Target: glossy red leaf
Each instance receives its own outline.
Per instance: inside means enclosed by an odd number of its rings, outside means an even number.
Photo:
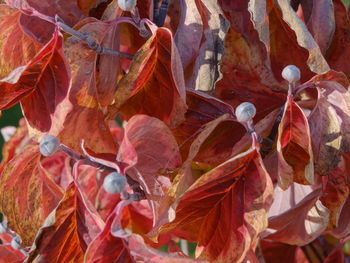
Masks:
[[[188,107],[185,117],[185,121],[180,125],[174,129],[172,131],[177,141],[180,146],[180,150],[183,158],[187,158],[188,152],[191,145],[200,132],[201,133],[206,124],[216,119],[225,114],[228,114],[233,120],[234,118],[233,108],[229,105],[218,99],[205,93],[191,90],[187,90],[186,95],[186,100]],[[245,133],[243,126],[238,123],[232,121],[230,123],[233,129],[228,129],[227,133],[231,133],[232,139],[228,148],[233,145],[240,136]],[[207,146],[213,149],[213,143]],[[216,139],[222,139],[221,136],[217,136]],[[224,151],[228,149],[220,149]]]
[[[73,181],[66,191],[64,196],[56,208],[46,219],[43,225],[40,229],[32,246],[28,260],[28,262],[35,262],[39,261],[50,262],[82,262],[86,249],[93,239],[100,233],[104,226],[103,222],[96,212],[77,187]]]
[[[294,182],[302,184],[314,184],[313,154],[311,146],[310,127],[309,129],[308,121],[302,110],[294,100],[293,95],[288,95],[283,114],[279,127],[278,134],[277,148],[278,156],[278,171],[279,175],[278,179],[280,187],[285,190]]]
[[[128,73],[119,81],[117,90],[114,97],[115,102],[110,108],[112,116],[119,111],[127,120],[136,114],[146,114],[153,117],[157,117],[168,125],[174,127],[180,124],[184,119],[184,115],[187,108],[185,102],[185,88],[182,65],[170,31],[164,28],[158,28],[149,40],[143,45],[136,55],[130,68]]]
[[[4,109],[8,108],[21,101],[23,112],[29,125],[34,129],[43,132],[49,131],[52,125],[52,119],[59,120],[59,116],[55,115],[56,108],[63,100],[68,92],[69,84],[69,74],[62,51],[63,38],[57,28],[50,41],[26,64],[16,68],[5,78],[0,80],[1,94],[0,108]]]
[[[9,227],[19,234],[25,246],[31,245],[38,230],[46,218],[57,205],[63,194],[61,189],[53,180],[52,175],[45,171],[41,165],[40,160],[41,156],[38,145],[34,143],[30,143],[25,147],[11,160],[5,165],[0,180],[0,211],[7,216],[9,223]]]
[[[272,201],[272,183],[263,165],[259,154],[257,148],[252,148],[245,152],[232,158],[200,177],[186,192],[180,200],[176,210],[176,217],[174,221],[162,227],[161,230],[173,229],[178,236],[193,241],[197,241],[199,246],[203,246],[203,253],[210,261],[225,262],[241,262],[244,258],[261,231],[267,227],[267,213]]]

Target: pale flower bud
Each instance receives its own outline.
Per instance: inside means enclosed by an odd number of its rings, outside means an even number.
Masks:
[[[126,183],[126,177],[117,172],[113,172],[109,174],[104,178],[103,187],[105,191],[111,194],[119,193],[122,192],[125,187]]]
[[[135,8],[137,1],[138,0],[118,0],[118,5],[122,10],[127,11],[131,11]]]
[[[301,74],[299,68],[294,65],[289,65],[285,67],[282,72],[282,77],[290,83],[294,83],[300,80]]]
[[[54,136],[50,135],[45,135],[40,142],[40,150],[41,154],[47,157],[55,153],[58,149],[60,145],[60,143],[59,139]]]
[[[239,122],[247,122],[253,119],[256,114],[256,109],[254,105],[252,103],[248,102],[243,102],[236,108],[235,113],[236,117]]]

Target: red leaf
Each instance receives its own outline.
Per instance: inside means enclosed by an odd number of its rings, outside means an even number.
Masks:
[[[45,261],[44,262],[83,262],[84,253],[91,242],[100,232],[103,228],[104,224],[93,208],[73,182],[68,188],[63,198],[60,202],[57,207],[46,219],[44,225],[40,228],[33,245],[27,262]]]
[[[69,59],[69,63],[71,68],[72,82],[70,91],[67,99],[60,107],[56,109],[57,114],[62,114],[66,116],[64,122],[56,122],[56,128],[64,127],[58,136],[63,143],[77,151],[81,152],[80,144],[83,139],[86,147],[97,153],[116,153],[116,144],[112,136],[107,123],[103,108],[99,99],[96,80],[96,65],[98,54],[94,51],[88,48],[84,42],[76,39],[75,37],[71,37],[65,41],[66,55]],[[97,42],[102,42],[103,39],[114,26],[97,21],[88,23],[80,28],[80,32],[86,32],[95,38]],[[79,129],[79,133],[75,132]]]
[[[176,216],[175,221],[162,227],[162,231],[174,228],[175,233],[180,237],[185,238],[191,241],[198,241],[198,245],[204,247],[204,253],[210,261],[231,262],[241,262],[261,231],[267,227],[267,212],[272,201],[272,184],[268,174],[264,168],[259,154],[257,148],[253,148],[245,152],[232,158],[200,177],[188,190],[180,200],[176,210]]]
[[[185,121],[180,125],[174,129],[172,131],[177,141],[180,146],[180,150],[183,158],[187,158],[190,146],[198,135],[203,130],[205,125],[225,114],[228,114],[233,120],[234,118],[233,110],[231,106],[216,98],[202,92],[187,90],[186,100],[188,107],[185,117]],[[233,145],[245,132],[245,131],[242,125],[233,121],[229,121],[225,127],[227,131],[225,133],[233,139],[228,143],[226,139],[226,144],[220,144],[220,148],[216,151],[231,151]],[[219,134],[214,140],[224,140],[223,135]],[[214,148],[213,142],[207,144],[207,148]],[[216,156],[207,156],[205,155],[209,161]]]
[[[36,0],[7,0],[7,3],[11,6],[21,9],[28,10],[35,10],[43,14],[48,16],[53,17],[57,15],[65,21],[68,25],[72,26],[76,24],[77,22],[85,17],[81,10],[79,9],[78,4],[78,0],[49,0],[44,2]]]
[[[275,188],[275,199],[269,212],[269,226],[267,230],[263,235],[266,239],[293,245],[302,246],[312,241],[320,235],[327,227],[329,220],[329,211],[318,199],[322,192],[320,188],[314,188],[310,186],[306,186],[293,183],[287,190],[283,191],[278,187]]]
[[[329,255],[325,258],[323,262],[326,263],[341,263],[346,262],[345,259],[344,251],[343,250],[344,246],[345,245],[340,243],[337,247],[333,249]]]
[[[224,38],[229,27],[228,22],[224,17],[223,13],[220,7],[216,2],[205,0],[195,1],[183,0],[179,3],[181,11],[180,20],[174,38],[179,51],[184,69],[186,82],[186,87],[192,89],[205,91],[209,91],[213,90],[217,79],[221,77],[217,66],[223,54],[224,46]]]
[[[315,172],[321,175],[326,175],[337,166],[340,160],[342,153],[346,152],[350,150],[350,92],[344,87],[342,85],[344,81],[339,82],[333,81],[323,80],[323,75],[315,79],[318,83],[318,98],[316,106],[308,117],[309,121],[312,144],[315,161]],[[331,72],[331,75],[336,75],[333,77],[345,76],[336,72]],[[325,78],[329,78],[327,74]]]
[[[132,263],[136,262],[130,254],[130,252],[127,247],[127,245],[123,239],[116,237],[111,234],[111,230],[112,224],[117,214],[113,213],[107,220],[104,228],[100,234],[91,242],[86,252],[85,257],[85,263],[102,263],[107,262],[128,263]]]
[[[150,116],[156,117],[163,121],[169,126],[174,127],[181,123],[184,119],[184,115],[187,108],[185,104],[185,89],[182,65],[170,31],[164,28],[158,28],[151,38],[143,45],[136,55],[130,68],[128,73],[119,81],[117,90],[114,97],[115,103],[110,107],[111,115],[115,115],[119,111],[127,120],[136,114],[146,114]]]
[[[54,114],[56,108],[66,96],[69,86],[69,75],[62,51],[63,38],[57,28],[50,41],[36,54],[34,58],[25,65],[15,68],[7,77],[0,80],[1,95],[0,108],[4,109],[8,108],[21,101],[24,114],[28,123],[33,128],[42,132],[48,132],[52,125],[52,119],[60,119]]]
[[[330,217],[328,229],[332,229],[337,227],[340,215],[344,204],[349,195],[349,178],[350,180],[349,174],[344,163],[345,161],[343,157],[340,163],[337,168],[333,169],[327,176],[322,177],[325,186],[323,191],[323,195],[320,197],[320,201],[322,202],[324,206],[328,208],[330,212]]]
[[[345,41],[350,33],[350,23],[347,12],[346,8],[341,0],[332,1],[334,8],[334,16],[336,25],[334,34],[333,39],[330,46],[327,51],[326,58],[329,63],[330,67],[335,70],[344,72],[347,75],[348,79],[350,75],[348,55],[350,55],[350,46],[348,41]]]
[[[32,143],[28,145],[10,161],[5,165],[0,180],[0,211],[7,216],[9,223],[9,227],[19,234],[25,246],[31,245],[38,230],[46,218],[57,205],[62,196],[62,190],[56,185],[51,176],[42,167],[40,163],[40,154],[38,145]]]
[[[176,141],[168,127],[161,121],[155,118],[144,115],[136,115],[130,119],[126,127],[123,141],[119,149],[117,160],[128,164],[129,168],[125,171],[130,175],[141,185],[151,203],[152,208],[154,213],[158,212],[156,208],[159,201],[165,195],[165,191],[169,185],[165,185],[164,181],[170,183],[169,179],[164,180],[160,177],[155,176],[161,171],[173,170],[181,164],[181,158]]]
[[[217,97],[231,104],[234,108],[243,102],[248,101],[254,104],[257,109],[257,114],[255,121],[259,120],[275,109],[283,105],[285,96],[280,92],[286,89],[275,78],[271,70],[265,45],[260,41],[258,33],[256,32],[250,19],[250,14],[248,10],[248,0],[236,2],[225,0],[219,2],[226,16],[232,24],[225,38],[225,49],[223,58],[221,64],[221,71],[224,77],[217,82],[215,93]]]
[[[292,95],[288,95],[286,103],[284,107],[284,112],[279,126],[277,146],[279,170],[279,178],[278,178],[280,187],[285,190],[294,182],[302,184],[313,184],[314,182],[313,155],[311,145],[310,131],[307,119],[302,110],[296,103]]]
[[[0,44],[0,66],[1,70],[0,75],[0,80],[6,77],[14,70],[19,67],[24,66],[31,61],[36,54],[40,48],[40,45],[34,41],[23,32],[21,27],[19,21],[21,17],[21,13],[17,10],[9,7],[9,6],[1,4],[0,7],[0,27],[2,35],[7,37],[1,37]],[[2,86],[1,90],[5,89]],[[2,105],[5,102],[1,102]]]
[[[271,59],[271,63],[274,74],[278,80],[282,81],[281,73],[284,67],[291,64],[295,65],[301,70],[302,74],[302,81],[306,81],[312,76],[312,72],[308,66],[308,62],[309,54],[308,50],[301,46],[298,42],[298,35],[293,30],[290,26],[289,23],[284,20],[284,14],[281,10],[278,4],[273,1],[268,1],[269,10],[268,12],[270,39],[269,46],[270,44],[270,51],[269,55]],[[284,8],[284,12],[288,12],[287,8]],[[288,52],[286,52],[286,46],[288,46]]]
[[[276,242],[266,241],[263,240],[260,244],[261,244],[263,256],[264,256],[265,262],[272,263],[278,263],[282,262],[287,263],[309,263],[309,262],[303,253],[302,249],[299,247]]]
[[[0,245],[0,263],[20,263],[24,261],[25,260],[25,256],[19,251],[12,248],[11,245]]]
[[[41,51],[27,68],[19,81],[19,85],[26,85],[31,86],[26,83],[27,74],[31,74],[29,78],[35,81],[35,86],[31,88],[32,92],[21,100],[22,109],[28,123],[31,127],[42,132],[47,132],[51,129],[51,134],[56,133],[57,127],[51,128],[57,122],[60,121],[60,117],[57,113],[61,103],[65,98],[68,92],[70,77],[65,59],[63,53],[63,37],[56,27],[56,29],[50,41],[45,45]],[[33,74],[37,75],[37,80],[36,78]]]

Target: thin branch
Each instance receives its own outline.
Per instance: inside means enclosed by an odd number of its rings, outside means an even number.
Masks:
[[[113,55],[123,57],[127,59],[132,60],[134,56],[130,54],[127,53],[106,48],[97,43],[88,33],[82,33],[76,30],[75,30],[66,24],[65,24],[63,20],[56,15],[55,18],[57,26],[64,32],[76,37],[86,43],[90,49],[94,50],[96,53],[100,54]]]

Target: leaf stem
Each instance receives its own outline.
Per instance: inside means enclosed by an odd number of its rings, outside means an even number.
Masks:
[[[97,43],[88,33],[82,33],[76,30],[75,30],[66,24],[65,24],[63,20],[56,15],[55,18],[56,24],[62,31],[78,38],[86,43],[90,49],[94,50],[96,53],[100,54],[113,55],[123,57],[127,59],[132,60],[134,56],[130,54],[127,53],[106,48]]]

